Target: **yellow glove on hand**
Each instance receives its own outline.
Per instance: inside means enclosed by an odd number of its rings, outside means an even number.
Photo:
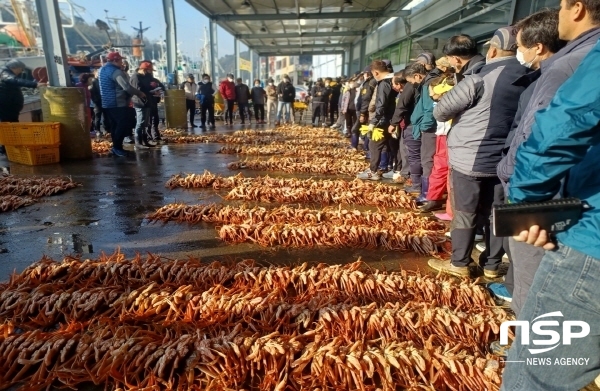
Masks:
[[[379,141],[383,139],[384,137],[384,130],[380,128],[374,128],[371,138],[371,140],[375,141]]]
[[[368,125],[362,125],[360,128],[360,132],[362,136],[364,136],[368,134],[370,130],[370,126]]]

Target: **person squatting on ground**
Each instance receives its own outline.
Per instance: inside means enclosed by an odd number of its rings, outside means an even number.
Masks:
[[[250,89],[246,84],[245,85],[240,77],[236,81],[235,92],[241,124],[245,124],[246,116],[248,119],[250,125],[252,123],[250,110],[249,103],[251,99]]]
[[[123,60],[121,56],[118,52],[112,52],[107,55],[107,61],[99,71],[99,75],[100,87],[103,109],[108,114],[112,127],[113,125],[112,139],[113,145],[112,152],[115,156],[122,157],[128,156],[123,149],[123,140],[129,132],[129,127],[128,110],[131,95],[143,99],[147,98],[145,94],[131,86],[127,74],[122,70]]]
[[[266,110],[267,121],[270,126],[272,118],[275,123],[277,113],[278,101],[278,97],[277,88],[274,83],[274,79],[270,78],[267,85],[266,90],[267,99]]]
[[[369,131],[368,135],[371,139],[369,147],[371,156],[369,169],[357,176],[359,179],[374,180],[380,180],[381,176],[378,172],[379,165],[381,161],[381,153],[388,143],[391,136],[387,130],[391,122],[395,110],[397,93],[392,87],[392,79],[394,75],[390,70],[390,66],[383,61],[378,60],[371,63],[371,71],[374,77],[377,81],[377,99],[376,110],[368,125]]]
[[[461,276],[469,276],[477,222],[482,220],[485,232],[489,233],[489,218],[494,198],[495,186],[500,183],[496,173],[496,166],[500,161],[503,148],[518,107],[519,97],[525,88],[511,84],[517,79],[527,73],[527,69],[518,62],[515,56],[517,47],[516,30],[512,27],[498,29],[488,43],[489,47],[486,64],[478,74],[468,76],[451,90],[444,95],[434,110],[435,119],[440,122],[452,120],[452,126],[447,139],[452,180],[454,217],[451,228],[452,246],[451,262],[434,259],[429,260],[429,266],[437,270]],[[503,254],[501,243],[497,252],[481,253],[479,264],[487,278],[496,278]],[[490,241],[494,242],[492,248],[497,248],[493,234],[485,236],[486,248],[490,248]]]
[[[153,89],[151,85],[153,78],[152,74],[153,70],[152,63],[148,61],[141,62],[137,71],[130,79],[131,86],[141,91],[145,94],[144,99],[133,95],[132,101],[136,114],[135,139],[135,149],[147,149],[148,147],[157,146],[156,142],[152,141],[150,136],[147,131],[151,128],[149,125],[151,112]]]
[[[261,85],[260,79],[254,79],[254,86],[251,91],[251,98],[253,103],[255,118],[257,124],[265,124],[265,105],[266,93],[265,89]]]
[[[213,130],[216,128],[215,123],[215,101],[214,97],[216,90],[208,74],[202,74],[202,81],[198,89],[198,94],[197,96],[200,103],[201,113],[201,122],[200,129],[206,129],[207,125]]]
[[[225,105],[225,110],[224,119],[225,125],[233,125],[234,109],[236,101],[236,91],[233,74],[228,74],[226,79],[220,82],[219,91],[224,101]]]
[[[189,123],[192,128],[198,127],[194,122],[195,115],[196,109],[196,96],[198,92],[198,84],[196,84],[194,75],[188,73],[187,80],[179,87],[185,91],[186,105],[186,110],[189,116]]]

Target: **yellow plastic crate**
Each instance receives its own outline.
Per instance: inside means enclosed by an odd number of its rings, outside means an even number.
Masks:
[[[6,148],[7,156],[9,161],[32,166],[39,165],[58,163],[60,160],[59,143],[51,146],[11,146],[7,145]]]
[[[60,122],[54,122],[11,123],[0,122],[0,145],[11,146],[17,146],[54,145],[60,143]]]

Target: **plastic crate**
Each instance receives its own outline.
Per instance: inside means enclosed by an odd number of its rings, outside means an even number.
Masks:
[[[12,162],[28,165],[40,165],[58,163],[60,160],[59,143],[51,146],[6,146],[6,149],[8,160]]]
[[[17,146],[54,145],[60,143],[60,123],[56,122],[8,123],[0,123],[0,145],[11,146]]]

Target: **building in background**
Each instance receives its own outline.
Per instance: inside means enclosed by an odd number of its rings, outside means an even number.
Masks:
[[[343,75],[342,67],[342,62],[343,60],[341,55],[319,55],[313,57],[313,77],[314,79],[330,77],[334,78]]]
[[[268,58],[269,60],[273,59],[273,67],[269,76],[273,77],[276,83],[279,83],[282,79],[284,75],[289,75],[293,85],[303,85],[311,81],[312,76],[313,56],[311,55],[302,55],[300,56],[281,56]]]

